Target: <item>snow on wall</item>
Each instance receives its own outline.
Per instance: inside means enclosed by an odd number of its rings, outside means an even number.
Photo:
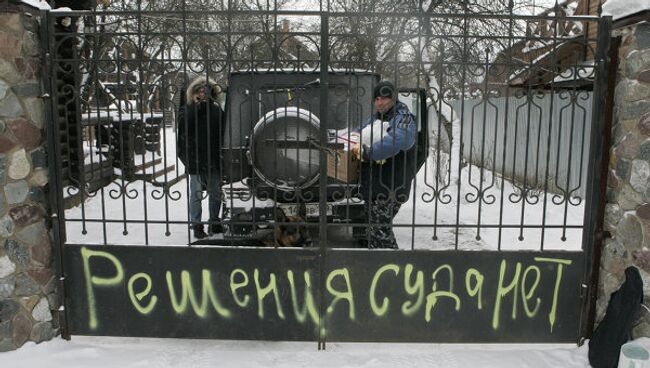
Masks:
[[[603,6],[603,15],[611,15],[615,21],[641,12],[645,10],[650,10],[650,0],[607,0]]]
[[[22,0],[21,2],[24,4],[31,6],[37,9],[44,10],[50,10],[51,8],[49,4],[44,0]]]

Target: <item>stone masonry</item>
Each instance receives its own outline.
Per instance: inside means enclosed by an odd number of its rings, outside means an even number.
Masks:
[[[597,321],[602,319],[611,294],[618,289],[624,280],[624,269],[632,264],[639,268],[644,282],[645,303],[650,306],[650,53],[650,24],[641,23],[619,29],[614,32],[623,37],[619,55],[620,62],[615,93],[615,107],[612,136],[604,228],[613,236],[605,241],[601,261],[599,287],[599,295],[597,305]],[[650,314],[643,309],[638,324],[633,331],[633,337],[650,336]]]
[[[37,18],[18,10],[0,11],[0,352],[18,348],[28,341],[39,342],[53,338],[58,332],[55,312],[60,304],[56,292],[56,279],[52,266],[52,245],[45,220],[48,209],[45,192],[48,179],[44,133],[44,107],[41,97],[40,74],[40,60],[39,23]]]

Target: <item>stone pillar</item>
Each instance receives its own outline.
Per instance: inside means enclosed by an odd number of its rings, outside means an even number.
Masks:
[[[610,163],[608,177],[607,201],[605,217],[605,229],[613,236],[605,241],[601,261],[596,321],[602,319],[611,294],[619,288],[624,279],[624,269],[632,264],[638,267],[643,279],[646,304],[650,305],[650,111],[650,25],[645,22],[615,30],[615,35],[623,36],[619,54],[620,62],[617,77]],[[650,336],[650,313],[642,309],[642,319],[633,332],[634,337],[643,336]]]
[[[48,177],[44,129],[44,105],[41,98],[39,20],[14,4],[0,8],[0,334],[0,352],[18,348],[28,341],[40,342],[51,339],[57,334],[58,322],[54,317],[59,305],[52,256],[52,243],[45,220],[46,214],[50,211],[45,193]]]

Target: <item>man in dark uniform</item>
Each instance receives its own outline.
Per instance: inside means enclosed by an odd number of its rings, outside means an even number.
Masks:
[[[406,105],[397,100],[397,92],[393,84],[387,81],[382,81],[373,89],[373,103],[377,111],[362,123],[358,130],[361,134],[361,141],[370,143],[354,145],[351,152],[362,160],[360,187],[360,193],[366,204],[369,225],[366,238],[368,248],[398,248],[392,226],[392,222],[401,205],[408,200],[412,180],[415,176],[415,144],[417,131],[415,118]],[[371,135],[370,139],[364,139],[364,135]]]

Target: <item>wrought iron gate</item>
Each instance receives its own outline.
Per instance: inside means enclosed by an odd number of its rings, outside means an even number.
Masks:
[[[592,251],[600,230],[598,216],[610,19],[577,14],[566,4],[541,13],[513,1],[490,5],[482,2],[277,2],[263,4],[232,1],[213,2],[172,1],[119,1],[96,11],[53,10],[43,14],[43,39],[47,44],[45,83],[51,96],[48,123],[54,232],[64,290],[67,334],[267,339],[330,341],[553,342],[576,341],[590,333],[589,316],[593,311]],[[373,114],[373,89],[382,78],[395,83],[399,99],[413,114],[413,143],[390,152],[406,156],[403,167],[390,157],[387,164],[349,159],[348,143],[359,129],[371,150],[377,144],[372,135],[394,140],[396,127],[371,129],[366,141],[359,125]],[[192,165],[205,166],[207,179],[216,173],[223,200],[220,219],[198,222],[190,208]],[[205,107],[208,120],[217,118],[221,124],[194,130],[202,102],[192,102],[202,91],[212,98],[214,105]],[[388,180],[370,186],[384,195],[364,194],[365,169],[391,172]],[[377,237],[394,232],[399,249],[366,249]],[[203,239],[194,238],[197,225],[223,233]],[[213,81],[196,90],[188,86],[197,76]]]

